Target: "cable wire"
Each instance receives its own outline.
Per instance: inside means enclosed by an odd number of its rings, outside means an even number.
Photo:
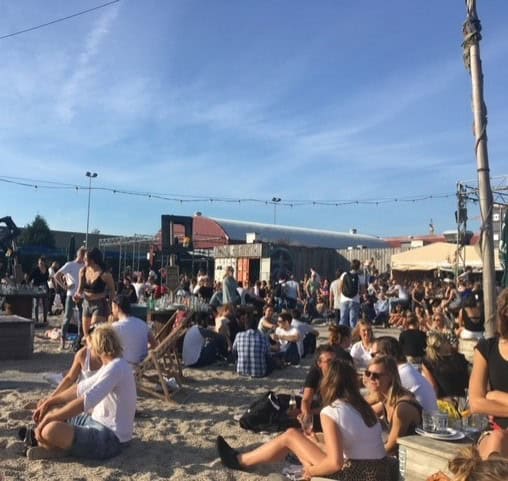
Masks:
[[[0,40],[1,40],[19,35],[33,31],[64,21],[95,11],[120,2],[120,0],[113,0],[108,2],[85,10],[63,17],[54,20],[35,26],[31,27],[4,35],[0,36]]]

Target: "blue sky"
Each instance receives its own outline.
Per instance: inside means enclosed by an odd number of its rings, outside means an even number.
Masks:
[[[471,83],[462,61],[462,24],[466,14],[464,0],[377,1],[231,0],[123,0],[117,4],[56,25],[0,41],[0,175],[85,185],[87,170],[99,172],[94,186],[171,194],[177,198],[200,195],[233,198],[331,200],[380,199],[455,192],[457,180],[475,179],[476,173],[472,134]],[[438,232],[454,227],[455,198],[377,205],[277,207],[277,223],[345,231],[355,226],[359,232],[383,236],[426,233],[431,217]],[[160,214],[192,215],[197,210],[206,216],[273,223],[273,206],[265,204],[204,202],[190,204],[93,191],[90,226],[108,234],[153,234],[160,228]],[[508,174],[506,131],[508,116],[508,3],[504,0],[477,1],[484,37],[481,44],[489,122],[489,150],[492,176]],[[86,229],[87,191],[33,189],[0,183],[0,216],[10,215],[22,226],[40,213],[54,229],[82,230]],[[99,0],[0,1],[0,36],[101,4]],[[473,219],[469,227],[476,229],[479,221]]]

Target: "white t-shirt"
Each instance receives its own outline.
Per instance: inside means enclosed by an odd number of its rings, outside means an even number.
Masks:
[[[351,348],[350,353],[353,359],[355,367],[361,369],[366,369],[371,362],[372,358],[370,351],[365,348],[361,341],[357,341]]]
[[[422,374],[409,363],[405,363],[398,366],[399,375],[401,380],[402,386],[414,394],[417,401],[422,407],[424,411],[434,411],[438,409],[437,404],[437,400],[435,392],[432,386],[427,379],[424,378]]]
[[[355,302],[360,303],[360,297],[359,293],[360,289],[360,278],[358,281],[358,291],[356,295],[352,298],[345,296],[342,292],[341,290],[340,294],[340,302],[352,301]],[[344,282],[344,278],[347,273],[348,272],[344,272],[339,279],[340,279],[342,284]],[[349,273],[353,273],[355,272],[351,272]]]
[[[136,365],[142,361],[146,356],[148,352],[148,344],[150,329],[146,322],[136,317],[130,316],[125,319],[114,322],[112,326],[119,338],[123,349],[123,358],[132,365]]]
[[[295,281],[291,279],[287,281],[286,281],[283,286],[284,291],[287,297],[294,300],[298,299],[298,294],[299,286],[298,282]]]
[[[60,268],[58,272],[64,274],[68,287],[66,295],[71,297],[74,296],[78,288],[79,280],[79,274],[82,267],[84,267],[84,263],[79,263],[75,261],[69,261]]]
[[[382,438],[382,429],[379,421],[370,428],[366,425],[358,411],[349,404],[341,400],[337,400],[330,405],[325,407],[321,410],[321,414],[331,418],[337,425],[340,432],[343,451],[344,459],[381,459],[385,457],[386,453]]]
[[[278,326],[275,331],[275,335],[280,336],[298,336],[298,340],[297,343],[299,352],[300,354],[300,346],[298,345],[301,341],[300,337],[301,337],[299,332],[297,328],[291,327],[288,331]],[[281,351],[285,351],[289,348],[290,342],[284,339],[280,339],[279,342]],[[303,343],[302,346],[302,353],[300,356],[303,354]]]
[[[338,310],[340,309],[341,293],[339,290],[339,279],[335,279],[330,285],[330,292],[333,296],[333,304],[332,309]]]
[[[184,337],[182,353],[182,358],[183,364],[187,366],[191,366],[195,364],[199,359],[204,342],[204,338],[200,332],[198,325],[192,325],[187,331]]]
[[[94,420],[111,429],[122,443],[130,441],[132,437],[136,404],[136,386],[131,366],[123,358],[117,358],[102,367],[92,376],[80,382],[77,386],[77,395],[84,398],[84,412],[91,412],[91,416]]]
[[[292,319],[291,326],[292,327],[297,329],[300,335],[299,341],[297,343],[299,354],[301,358],[304,353],[303,340],[308,334],[313,332],[314,328],[310,324],[300,321],[296,319]]]

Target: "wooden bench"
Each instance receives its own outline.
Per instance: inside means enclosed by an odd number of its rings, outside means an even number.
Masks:
[[[399,447],[399,469],[402,481],[423,481],[427,480],[429,476],[440,470],[449,475],[448,462],[455,457],[460,450],[472,445],[470,441],[448,442],[433,439],[417,435],[401,437],[398,441]]]

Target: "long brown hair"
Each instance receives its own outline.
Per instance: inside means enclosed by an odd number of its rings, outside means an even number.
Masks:
[[[373,365],[382,365],[386,374],[391,378],[391,385],[387,397],[387,405],[394,406],[400,398],[407,396],[414,397],[412,393],[403,387],[401,381],[396,360],[392,356],[381,355],[376,357],[370,362],[369,367]]]
[[[508,288],[504,288],[498,296],[497,301],[497,316],[498,330],[502,338],[508,338]]]
[[[321,382],[320,391],[324,406],[330,405],[337,399],[341,400],[351,405],[361,416],[365,424],[369,427],[374,426],[377,422],[377,417],[371,407],[360,393],[358,378],[355,370],[350,364],[336,358],[331,364],[328,371]]]

